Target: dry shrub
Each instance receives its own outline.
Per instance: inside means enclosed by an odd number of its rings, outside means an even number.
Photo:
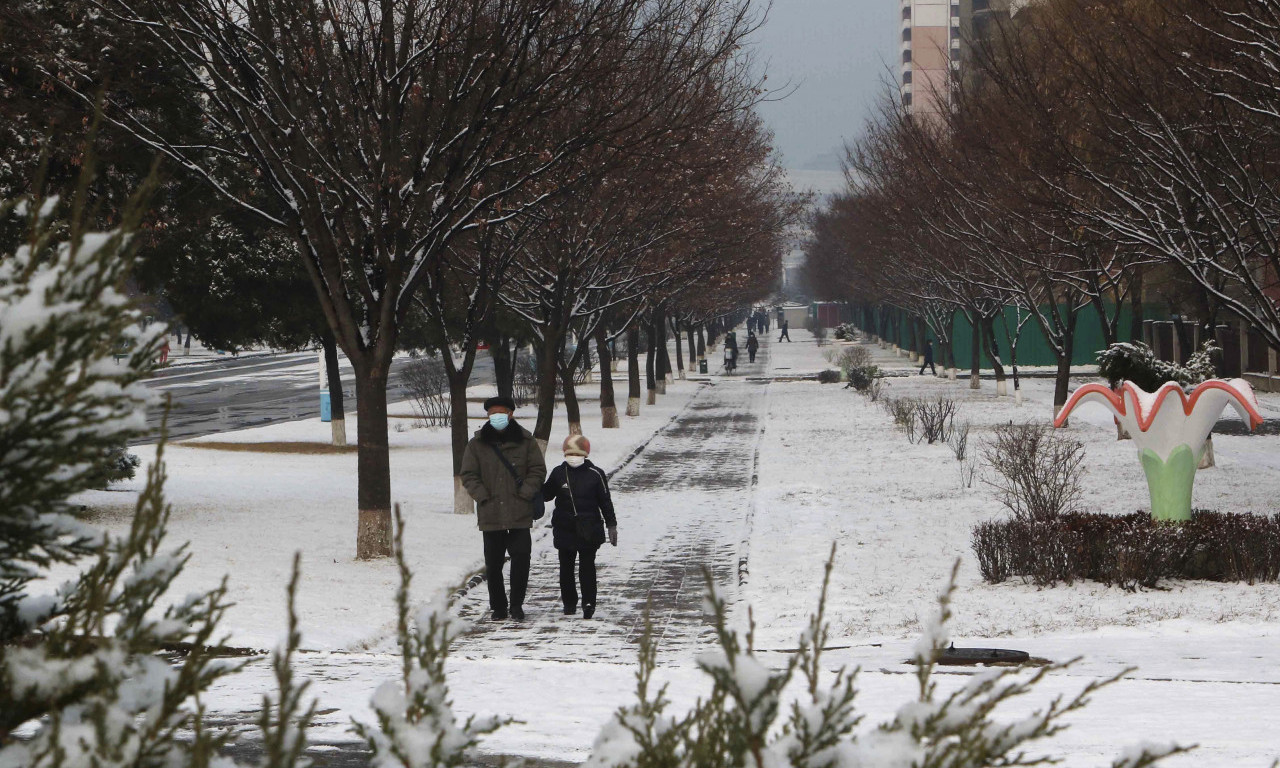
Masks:
[[[1064,513],[1075,511],[1081,495],[1080,481],[1084,473],[1082,463],[1084,455],[1083,444],[1057,432],[1047,424],[1032,423],[1018,424],[1009,423],[996,428],[984,451],[984,457],[994,471],[994,477],[985,481],[996,489],[998,500],[1019,520],[1038,521],[1051,520]]]
[[[415,409],[423,422],[428,426],[446,426],[450,419],[450,406],[449,383],[442,361],[433,358],[421,357],[410,361],[405,367],[401,375],[403,384],[409,392]]]
[[[1190,521],[1180,524],[1155,521],[1146,512],[1120,516],[1073,512],[1048,520],[1015,519],[983,523],[973,528],[972,542],[984,579],[995,584],[1018,576],[1041,587],[1087,579],[1128,589],[1156,587],[1163,578],[1255,583],[1280,581],[1280,514],[1270,516],[1196,511]]]
[[[968,441],[972,426],[970,421],[965,421],[954,425],[947,441],[953,452],[957,461],[964,462],[968,455]]]
[[[916,404],[916,420],[920,427],[920,439],[931,445],[937,442],[949,442],[953,431],[955,417],[958,411],[958,405],[949,397],[941,396],[934,400],[919,400]]]

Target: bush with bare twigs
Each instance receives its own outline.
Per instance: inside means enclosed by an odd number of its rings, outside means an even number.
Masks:
[[[443,364],[440,360],[428,357],[420,357],[409,362],[403,369],[401,374],[402,382],[409,392],[414,407],[423,423],[430,427],[444,426],[449,423],[451,403],[449,392],[449,383]]]

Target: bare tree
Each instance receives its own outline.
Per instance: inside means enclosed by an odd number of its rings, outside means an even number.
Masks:
[[[666,71],[673,89],[705,74],[705,61],[723,59],[724,30],[750,27],[748,0],[326,0],[280,3],[265,0],[98,0],[104,12],[145,27],[202,93],[213,141],[196,147],[176,142],[146,114],[116,100],[107,106],[108,118],[245,208],[284,228],[296,241],[325,317],[356,372],[359,452],[358,558],[386,556],[391,552],[390,483],[387,443],[386,383],[399,329],[431,267],[447,257],[450,246],[498,208],[537,202],[536,182],[579,152],[643,117],[662,94],[636,87],[636,72]],[[246,175],[256,182],[253,195],[235,196],[227,178]],[[273,217],[259,201],[273,198],[282,214]]]

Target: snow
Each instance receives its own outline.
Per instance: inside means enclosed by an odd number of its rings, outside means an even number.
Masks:
[[[715,437],[665,485],[625,490],[620,542],[601,570],[602,596],[641,564],[640,557],[665,537],[686,537],[724,517],[723,532],[740,529],[750,568],[743,586],[726,592],[740,622],[748,604],[753,610],[757,664],[738,664],[740,685],[754,690],[789,661],[819,592],[824,560],[833,539],[839,546],[826,614],[833,625],[823,658],[826,669],[857,666],[862,732],[898,716],[919,691],[910,658],[920,633],[941,644],[937,597],[958,558],[960,562],[946,636],[958,646],[996,645],[1075,664],[1009,705],[1008,717],[1027,717],[1059,695],[1072,697],[1090,681],[1136,667],[1127,679],[1103,690],[1043,747],[1073,767],[1108,763],[1138,743],[1200,745],[1193,753],[1170,758],[1169,766],[1267,765],[1280,753],[1273,725],[1280,687],[1280,585],[1173,583],[1163,590],[1130,592],[1085,582],[1051,589],[982,582],[968,546],[973,524],[1004,514],[982,481],[961,489],[956,461],[946,445],[910,445],[879,406],[841,386],[800,379],[830,366],[805,330],[792,329],[793,344],[765,341],[767,372],[729,380],[675,382],[661,400],[616,432],[589,429],[595,462],[611,468],[687,406],[710,393],[760,419],[756,485],[744,505],[745,487],[692,493],[673,485],[727,456]],[[175,588],[181,592],[208,585],[229,570],[233,606],[226,621],[234,643],[269,648],[284,632],[284,590],[294,549],[305,552],[298,604],[306,649],[298,664],[324,710],[310,739],[318,745],[351,742],[350,718],[371,723],[375,691],[401,675],[400,659],[387,648],[394,629],[394,566],[353,560],[354,456],[230,453],[177,444],[168,451],[173,542],[192,539],[191,563]],[[517,719],[481,742],[484,752],[580,763],[598,742],[609,748],[592,765],[622,761],[634,746],[611,720],[619,707],[634,703],[635,645],[610,628],[629,618],[604,602],[594,623],[556,615],[463,638],[448,666],[450,694],[456,714]],[[392,494],[405,505],[407,549],[417,600],[458,582],[481,564],[473,517],[452,515],[448,436],[443,430],[410,429],[408,419],[392,419]],[[1196,504],[1202,507],[1275,513],[1280,491],[1280,437],[1217,435],[1217,467],[1199,473]],[[972,392],[967,382],[906,375],[909,363],[876,348],[876,363],[896,375],[885,382],[890,396],[949,394],[961,402],[961,417],[974,423],[969,449],[979,455],[985,434],[997,423],[1052,418],[1052,380],[1023,380],[1024,405],[994,395],[993,381]],[[1086,443],[1085,505],[1120,513],[1147,505],[1147,489],[1131,443],[1115,441],[1110,414],[1092,408],[1073,415],[1067,434]],[[663,628],[654,688],[665,684],[676,715],[710,689],[698,659],[715,662],[705,637],[674,625]],[[216,687],[203,702],[213,712],[244,712],[272,685],[269,661],[262,657]],[[329,426],[310,420],[216,436],[219,441],[326,442]],[[839,764],[884,764],[914,746],[899,735],[865,737]],[[133,493],[87,494],[100,519],[122,527]],[[981,670],[940,669],[934,678],[941,696],[982,683]],[[551,560],[535,548],[535,590],[554,591]],[[1259,395],[1260,412],[1280,418],[1280,396]],[[482,588],[460,601],[473,616]],[[784,703],[804,694],[798,680],[781,697]],[[377,696],[385,709],[395,687]]]
[[[173,587],[179,595],[216,585],[225,573],[229,579],[231,608],[222,627],[231,631],[231,645],[270,649],[282,642],[286,629],[282,614],[294,551],[304,553],[298,603],[305,648],[319,650],[358,650],[384,642],[395,631],[394,594],[399,577],[392,561],[355,561],[356,452],[323,455],[201,449],[201,442],[328,444],[331,426],[314,418],[170,443],[166,450],[167,498],[172,507],[170,543],[190,542],[190,560]],[[390,405],[392,497],[402,507],[408,562],[415,575],[415,593],[423,597],[460,584],[482,566],[481,540],[473,515],[453,515],[452,463],[449,430],[420,428],[408,402]],[[582,402],[585,429],[592,442],[592,461],[609,471],[681,410],[698,386],[695,382],[676,382],[655,406],[643,406],[640,417],[623,418],[620,430],[598,429],[597,402],[584,390]],[[75,497],[91,509],[93,522],[124,531],[145,478],[141,472],[135,480]],[[551,435],[549,461],[555,462],[568,428],[561,407]],[[537,409],[531,406],[517,410],[516,421],[531,429]],[[315,376],[314,362],[287,369],[283,376]],[[154,445],[133,447],[145,466],[155,459]],[[470,404],[473,430],[481,425],[481,404]],[[468,394],[472,399],[493,393],[491,388],[475,387]],[[625,384],[625,362],[616,377]]]

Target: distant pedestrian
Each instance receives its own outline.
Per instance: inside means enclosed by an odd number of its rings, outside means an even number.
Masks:
[[[760,315],[760,319],[762,331],[767,333],[769,330],[769,316],[767,311],[761,309]]]
[[[579,602],[579,594],[575,584],[574,567],[577,560],[583,618],[593,618],[597,600],[596,553],[606,540],[617,547],[617,523],[606,474],[589,461],[590,443],[584,435],[570,435],[563,443],[564,462],[552,470],[542,489],[544,497],[556,500],[552,519],[553,543],[558,552],[560,588],[564,615],[575,615]]]
[[[464,451],[460,476],[467,491],[477,504],[477,523],[484,540],[484,555],[492,620],[524,619],[523,603],[527,590],[531,551],[531,529],[534,520],[543,516],[541,500],[534,501],[541,490],[546,473],[545,461],[536,439],[511,418],[516,406],[510,397],[493,397],[483,404],[489,420],[468,443]],[[504,587],[503,566],[507,555],[511,558],[511,592],[509,601]]]
[[[158,362],[161,364],[167,364],[170,354],[170,342],[168,336],[166,335],[161,348]]]
[[[749,336],[755,332],[756,326],[756,315],[753,311],[747,318],[747,328]]]
[[[726,373],[732,374],[736,370],[736,366],[739,353],[736,341],[736,335],[733,331],[726,334],[724,345],[724,364]]]
[[[779,326],[780,330],[779,342],[785,340],[790,343],[791,341],[789,334],[789,325],[787,320],[784,317],[780,322]]]
[[[920,370],[920,375],[923,375],[926,367],[930,369],[935,377],[937,373],[934,363],[934,352],[931,340],[926,340],[923,356],[923,363]]]
[[[749,362],[754,363],[759,346],[758,336],[749,333],[748,339],[746,343],[746,347],[749,357]]]

